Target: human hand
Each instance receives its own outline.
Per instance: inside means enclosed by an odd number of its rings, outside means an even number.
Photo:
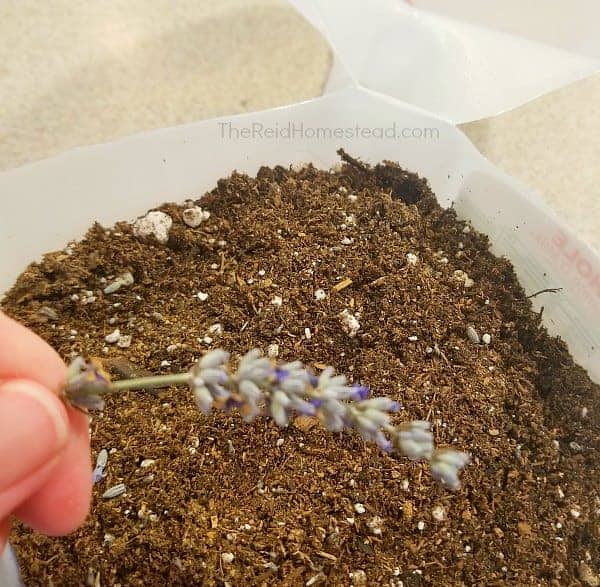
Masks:
[[[0,554],[5,546],[10,529],[10,515],[13,514],[35,530],[50,535],[66,534],[76,529],[84,520],[88,511],[91,495],[91,469],[88,424],[85,414],[64,405],[57,395],[64,383],[66,367],[56,352],[35,334],[0,312]]]

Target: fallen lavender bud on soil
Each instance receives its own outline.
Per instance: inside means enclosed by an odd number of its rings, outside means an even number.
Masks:
[[[425,459],[430,462],[433,478],[451,489],[458,489],[460,485],[458,474],[463,467],[470,462],[470,455],[448,448],[435,450],[429,421],[411,421],[393,427],[389,415],[401,409],[398,403],[386,397],[369,398],[369,388],[356,384],[348,384],[346,377],[335,373],[333,368],[327,367],[317,376],[300,362],[278,363],[261,355],[255,348],[242,357],[236,371],[229,368],[229,353],[217,348],[205,354],[187,373],[129,379],[112,382],[102,368],[78,356],[69,368],[64,400],[80,409],[104,409],[104,395],[118,391],[184,384],[189,386],[197,406],[207,416],[214,408],[226,411],[237,409],[248,423],[260,415],[268,415],[281,427],[286,427],[295,414],[317,418],[328,431],[339,432],[345,429],[355,430],[367,441],[373,441],[385,452],[396,451],[414,461]]]
[[[108,452],[106,449],[102,449],[98,455],[95,467],[92,473],[92,481],[94,484],[102,480],[105,475],[104,471],[108,461]]]

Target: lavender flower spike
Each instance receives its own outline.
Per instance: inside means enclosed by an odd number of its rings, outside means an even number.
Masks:
[[[251,350],[242,357],[235,372],[228,364],[230,354],[217,348],[207,353],[186,373],[143,377],[112,382],[99,366],[79,358],[71,364],[64,399],[77,407],[102,409],[104,395],[111,392],[169,385],[189,385],[198,408],[207,415],[214,408],[223,410],[238,409],[245,421],[250,422],[263,413],[270,416],[280,428],[287,426],[295,413],[315,417],[331,432],[340,432],[346,429],[355,430],[367,441],[375,442],[386,453],[394,449],[412,460],[427,459],[435,479],[451,489],[459,488],[459,472],[471,460],[469,455],[449,448],[434,450],[433,435],[428,421],[414,421],[392,426],[390,414],[399,410],[401,405],[387,397],[369,397],[369,388],[355,383],[349,385],[345,375],[336,375],[333,368],[327,367],[317,376],[299,361],[278,363],[262,356],[259,350]],[[100,480],[103,473],[103,467],[96,467],[93,480]]]
[[[430,464],[432,475],[437,481],[441,482],[452,490],[457,490],[460,486],[460,481],[457,475],[461,469],[471,461],[470,456],[466,453],[447,448],[435,450],[430,460]]]

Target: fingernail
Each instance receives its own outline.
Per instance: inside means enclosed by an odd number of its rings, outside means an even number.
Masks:
[[[5,490],[51,460],[66,443],[69,427],[67,412],[58,397],[46,388],[36,383],[22,380],[15,380],[0,385],[0,491]]]

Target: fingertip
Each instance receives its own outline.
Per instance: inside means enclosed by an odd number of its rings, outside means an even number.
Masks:
[[[56,351],[34,332],[15,320],[0,311],[0,339],[10,343],[0,345],[0,379],[27,379],[32,380],[54,391],[59,390],[64,383],[66,370],[66,366]]]

